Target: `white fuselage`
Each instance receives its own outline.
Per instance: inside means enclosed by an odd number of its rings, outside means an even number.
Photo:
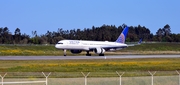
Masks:
[[[74,50],[85,50],[87,51],[91,49],[100,48],[116,49],[119,49],[123,47],[127,47],[127,44],[114,42],[102,41],[91,41],[77,40],[62,40],[58,42],[55,46],[57,49],[61,49]]]

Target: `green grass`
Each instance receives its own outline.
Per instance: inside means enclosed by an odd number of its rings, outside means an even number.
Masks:
[[[63,55],[63,51],[61,50],[56,49],[54,46],[55,45],[49,45],[51,46],[47,45],[48,46],[44,45],[30,45],[32,46],[28,45],[27,46],[11,45],[1,45],[0,48],[0,56],[21,56],[19,55],[25,56],[29,56],[33,55],[37,56],[44,55],[51,55],[56,56]],[[120,54],[180,54],[180,43],[151,43],[147,44],[143,44],[134,46],[131,46],[127,48],[120,50],[116,52],[112,52],[112,53],[105,52],[105,55]],[[67,50],[67,55],[75,55],[75,56],[79,55],[83,55],[86,53],[84,52],[80,54],[73,54],[68,51]],[[95,55],[93,51],[92,53],[94,55]]]
[[[3,72],[43,72],[83,72],[106,72],[125,71],[165,71],[169,71],[180,70],[180,58],[173,58],[169,59],[109,59],[103,60],[105,59],[100,60],[96,59],[98,60],[31,60],[25,61],[27,60],[19,61],[0,61],[0,71]]]
[[[130,74],[126,73],[125,76],[133,76],[141,74],[144,75],[150,75],[146,72],[149,71],[171,71],[180,70],[180,58],[169,58],[165,59],[165,58],[161,59],[158,58],[154,59],[108,59],[84,60],[19,60],[21,61],[11,60],[13,61],[7,60],[3,61],[2,59],[0,62],[0,71],[3,72],[63,72],[61,73],[65,75],[60,75],[67,78],[67,74],[71,73],[72,73],[72,76],[82,76],[81,74],[77,74],[75,73],[86,72],[92,72],[94,73],[90,76],[111,76],[116,75],[114,71],[126,72],[130,72],[128,73]],[[58,56],[63,54],[62,50],[58,50],[53,46],[14,46],[16,45],[9,46],[5,46],[1,45],[0,48],[0,56],[24,56],[24,55],[28,57],[28,56],[37,55],[35,56],[43,55],[47,56],[48,55]],[[110,54],[131,54],[151,54],[150,52],[154,53],[155,52],[159,53],[160,52],[164,52],[168,53],[169,52],[178,53],[180,50],[180,44],[178,43],[155,43],[151,44],[144,44],[126,48],[117,52],[110,53],[106,53],[107,55]],[[68,55],[73,55],[75,54],[71,54],[68,50]],[[86,53],[82,53],[79,55],[83,55]],[[78,56],[77,53],[76,56]],[[135,73],[138,72],[138,74]]]
[[[9,61],[10,60],[0,61],[0,72],[3,73],[8,72],[8,74],[8,75],[12,75],[9,73],[13,72],[24,73],[30,74],[26,72],[40,72],[38,73],[45,72],[52,72],[51,77],[74,78],[72,77],[82,77],[82,74],[79,72],[85,72],[86,75],[89,72],[91,72],[91,76],[90,74],[89,77],[112,77],[117,76],[116,71],[120,72],[124,72],[126,73],[122,76],[149,76],[148,70],[149,71],[163,71],[155,75],[176,75],[178,74],[174,71],[176,70],[180,70],[180,58],[167,58],[159,59],[161,58],[157,58],[155,59],[105,59],[85,60],[20,60],[22,61],[17,60]],[[14,73],[12,74],[13,76],[14,74]]]
[[[52,46],[34,46],[36,45],[28,46],[19,46],[13,45],[11,46],[0,46],[0,55],[5,56],[10,55],[14,56],[21,55],[25,56],[23,55],[27,56],[34,55],[40,56],[38,55],[58,55],[63,53],[60,53],[61,51],[54,48],[56,47]]]
[[[180,51],[180,43],[147,43],[139,45],[129,47],[126,49],[124,50],[131,51],[129,50],[140,51]]]

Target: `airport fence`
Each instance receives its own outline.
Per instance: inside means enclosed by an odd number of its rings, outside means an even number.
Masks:
[[[180,85],[180,76],[179,71],[151,71],[133,72],[129,72],[118,71],[114,72],[41,72],[10,72],[6,73],[4,72],[0,72],[1,82],[0,80],[0,85],[4,85],[8,84],[15,85]]]

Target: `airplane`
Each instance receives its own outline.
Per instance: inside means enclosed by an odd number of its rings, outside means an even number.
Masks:
[[[142,42],[142,38],[141,38],[138,43],[139,46]]]
[[[141,37],[137,44],[128,44],[127,43],[128,47],[137,45],[141,45],[142,43],[142,39]]]
[[[92,55],[88,52],[92,52],[92,51],[96,53],[97,54],[99,54],[99,56],[104,56],[104,53],[107,51],[114,51],[122,49],[128,47],[128,46],[129,45],[125,44],[125,40],[128,32],[129,27],[125,27],[122,32],[119,36],[115,42],[103,41],[94,41],[78,40],[62,40],[58,42],[55,46],[55,48],[60,49],[62,49],[64,52],[64,56],[66,56],[66,50],[70,50],[71,53],[76,54],[83,52],[81,51],[86,51],[86,53],[87,51],[86,56],[90,56]]]

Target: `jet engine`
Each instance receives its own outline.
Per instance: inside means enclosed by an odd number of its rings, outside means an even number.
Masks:
[[[98,54],[103,54],[105,51],[105,49],[101,48],[97,48],[93,51]]]
[[[71,53],[76,54],[78,54],[82,52],[82,50],[71,50],[70,49]]]

